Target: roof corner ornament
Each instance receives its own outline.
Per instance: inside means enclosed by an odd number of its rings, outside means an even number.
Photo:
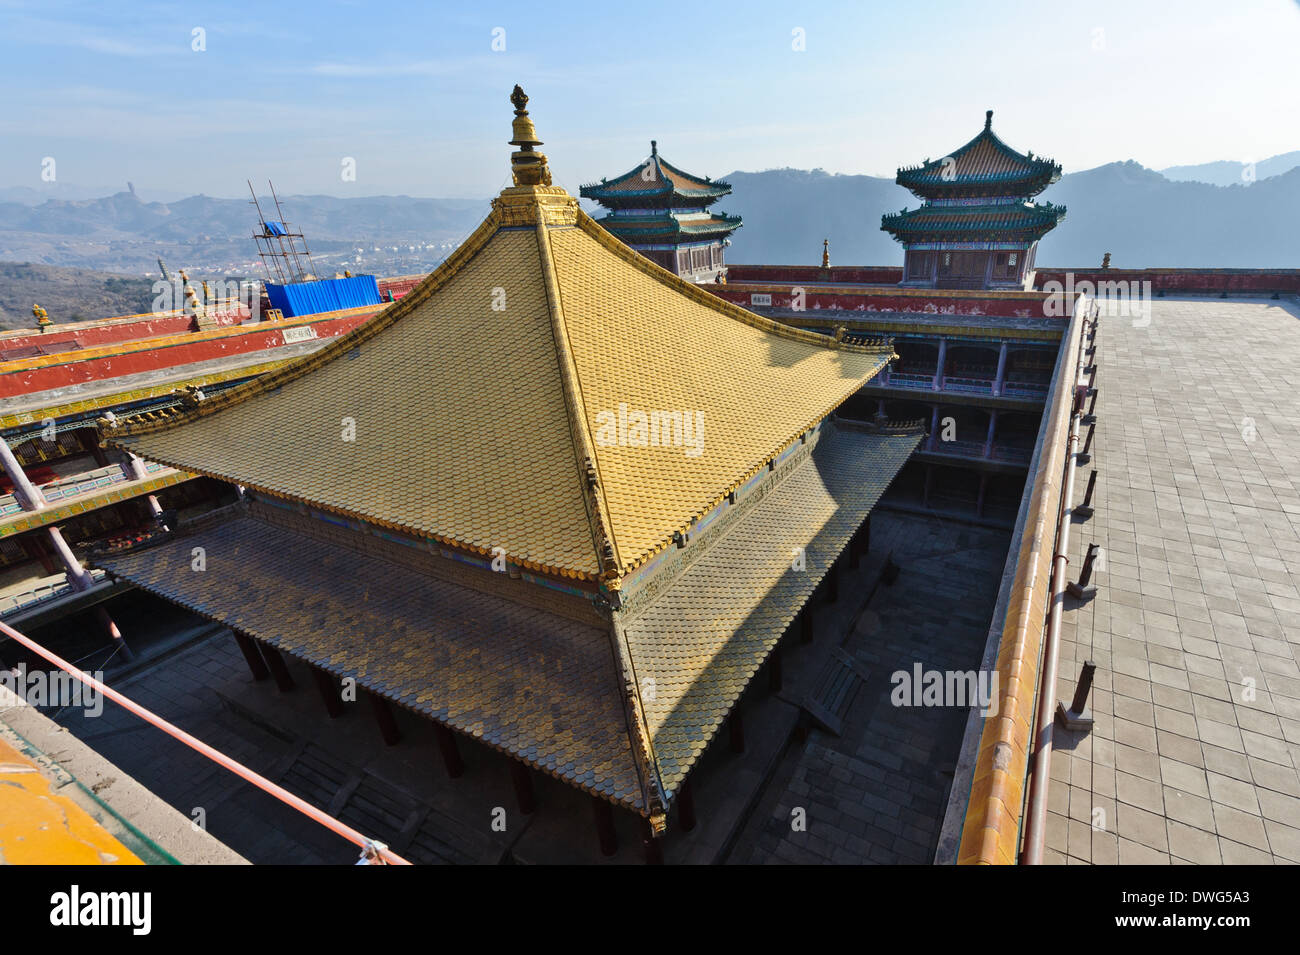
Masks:
[[[991,125],[993,114],[993,109],[986,110],[986,119],[984,129],[987,131],[991,130]]]
[[[38,304],[34,303],[32,309],[33,315],[36,320],[36,325],[43,334],[53,322],[48,318],[48,314],[46,310]]]
[[[848,333],[847,327],[842,324],[835,327],[834,339],[837,343],[844,344]]]
[[[513,138],[509,143],[520,148],[511,155],[511,166],[514,183],[518,186],[551,186],[552,180],[546,156],[533,148],[542,144],[526,108],[529,99],[520,86],[516,84],[509,99],[516,111],[512,126]]]
[[[657,141],[652,139],[651,142],[651,156],[656,158],[657,154]]]

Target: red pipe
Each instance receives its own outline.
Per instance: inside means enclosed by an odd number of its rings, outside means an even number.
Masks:
[[[42,657],[55,666],[69,673],[84,684],[95,689],[137,716],[283,802],[368,852],[372,851],[388,864],[407,865],[412,864],[387,848],[377,849],[374,841],[290,792],[189,734],[107,686],[0,621],[0,632]]]

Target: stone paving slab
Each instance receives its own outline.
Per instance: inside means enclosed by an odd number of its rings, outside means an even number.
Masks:
[[[1082,497],[1090,467],[1098,469],[1094,517],[1071,528],[1071,574],[1076,576],[1089,541],[1101,544],[1106,559],[1097,597],[1082,606],[1070,602],[1063,619],[1058,697],[1069,701],[1085,658],[1098,665],[1091,705],[1097,722],[1090,735],[1055,729],[1045,857],[1053,863],[1300,863],[1300,426],[1300,306],[1284,300],[1156,299],[1150,320],[1103,316],[1097,340],[1098,417],[1091,461],[1076,476],[1076,502]]]
[[[979,666],[1009,542],[1010,532],[976,527],[939,518],[879,511],[872,518],[872,551],[892,553],[903,570],[893,587],[880,586],[842,647],[868,675],[847,717],[842,737],[815,730],[787,753],[787,766],[775,778],[729,860],[734,863],[928,864],[932,861],[968,712],[966,707],[900,707],[892,704],[892,674],[920,663],[925,670],[972,670]],[[802,831],[791,825],[799,809],[807,825]]]

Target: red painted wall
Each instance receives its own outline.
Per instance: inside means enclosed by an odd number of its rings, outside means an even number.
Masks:
[[[1045,293],[1035,292],[973,294],[957,292],[940,292],[927,294],[926,290],[901,290],[890,287],[849,287],[840,289],[806,286],[804,293],[804,308],[809,311],[824,309],[838,309],[866,312],[890,312],[1009,317],[1046,317],[1043,303],[1048,297]],[[751,295],[756,292],[771,295],[771,308],[794,308],[792,290],[771,285],[746,286],[730,284],[723,286],[700,286],[718,296],[747,308],[752,307]]]
[[[1201,293],[1216,293],[1225,292],[1269,294],[1276,292],[1295,294],[1300,292],[1300,270],[1202,269],[1086,269],[1038,268],[1035,285],[1041,289],[1049,280],[1065,284],[1068,275],[1072,275],[1075,284],[1085,280],[1090,282],[1151,281],[1153,291]]]
[[[111,319],[101,322],[71,323],[65,326],[53,326],[51,330],[43,334],[35,331],[21,333],[9,332],[0,336],[0,352],[37,346],[48,348],[52,345],[74,345],[84,348],[89,348],[156,337],[182,334],[195,328],[194,319],[181,313],[171,312],[158,315],[144,314],[123,319]],[[211,313],[217,327],[226,327],[240,324],[250,316],[247,307],[241,306],[235,308],[215,310]]]
[[[35,367],[20,367],[0,374],[0,399],[93,381],[109,379],[274,348],[284,344],[283,329],[275,324],[249,325],[246,333],[211,338],[195,334],[195,340],[162,347],[142,343],[138,349],[125,348],[110,355],[78,360],[76,351],[65,353],[64,360]],[[354,328],[372,316],[374,312],[364,312],[311,323],[319,338],[330,338]]]
[[[728,283],[753,283],[757,284],[793,282],[898,285],[902,280],[903,272],[901,267],[833,266],[828,270],[816,266],[752,265],[728,265],[727,270]]]

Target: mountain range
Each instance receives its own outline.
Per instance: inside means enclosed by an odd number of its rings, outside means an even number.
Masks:
[[[1256,163],[1254,181],[1242,180],[1242,163],[1222,162],[1155,171],[1128,160],[1065,175],[1038,198],[1067,206],[1066,219],[1044,239],[1036,260],[1042,266],[1091,267],[1110,251],[1115,267],[1300,267],[1300,246],[1293,225],[1300,220],[1300,151]],[[132,190],[100,198],[0,200],[0,259],[140,275],[153,271],[160,256],[173,268],[189,267],[198,272],[256,275],[260,268],[251,234],[258,219],[247,200],[194,196],[170,202],[146,202]],[[735,233],[727,261],[735,263],[819,263],[823,238],[830,238],[834,264],[901,265],[901,247],[879,229],[881,214],[917,206],[919,200],[887,178],[790,169],[729,173],[733,191],[716,208],[743,216],[745,225]],[[487,200],[383,196],[346,199],[326,196],[282,196],[285,217],[307,235],[320,274],[348,267],[392,274],[428,270],[470,232],[487,213]]]

